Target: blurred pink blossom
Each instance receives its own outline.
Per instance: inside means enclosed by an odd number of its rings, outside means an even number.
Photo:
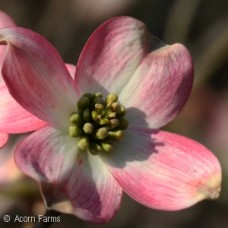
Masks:
[[[17,167],[14,161],[14,151],[16,147],[17,144],[22,140],[23,136],[21,135],[22,136],[18,136],[10,137],[10,138],[9,142],[1,149],[0,150],[0,185],[1,187],[11,183],[21,178],[23,175],[19,169]]]

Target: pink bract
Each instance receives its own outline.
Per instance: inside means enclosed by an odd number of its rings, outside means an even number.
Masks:
[[[8,28],[0,30],[0,42],[7,45],[7,50],[2,67],[2,74],[9,90],[12,95],[25,109],[49,124],[28,136],[16,149],[15,158],[18,165],[23,172],[39,182],[47,207],[67,213],[71,213],[87,221],[98,223],[103,223],[109,221],[119,208],[123,191],[140,203],[148,207],[165,210],[179,210],[190,206],[203,199],[218,197],[221,179],[221,169],[218,160],[208,149],[196,142],[185,137],[163,131],[157,130],[174,119],[182,109],[188,98],[191,90],[193,79],[193,69],[191,57],[187,49],[182,44],[166,45],[151,35],[143,23],[130,17],[118,17],[107,21],[103,24],[91,35],[84,48],[79,59],[74,79],[69,74],[62,59],[52,45],[41,36],[29,30],[21,28]],[[71,115],[75,110],[78,99],[85,93],[100,92],[106,97],[110,92],[119,95],[119,100],[127,109],[126,119],[130,122],[122,140],[118,141],[111,152],[93,155],[85,151],[80,151],[74,138],[68,135],[69,119]]]
[[[0,148],[4,146],[7,142],[9,137],[8,134],[13,133],[21,133],[35,130],[45,125],[45,123],[41,120],[31,114],[21,107],[12,97],[9,93],[7,88],[0,74],[0,98],[1,96],[0,103]],[[13,20],[5,13],[0,11],[0,28],[10,27],[12,28],[16,26]],[[5,45],[0,45],[0,63],[2,63],[6,47]]]

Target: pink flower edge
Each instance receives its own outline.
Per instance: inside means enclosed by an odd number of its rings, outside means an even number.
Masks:
[[[218,160],[209,150],[197,142],[182,136],[171,133],[149,129],[137,128],[132,128],[128,131],[127,135],[120,144],[116,145],[115,149],[109,156],[104,156],[104,160],[108,165],[111,172],[125,192],[138,202],[149,207],[162,210],[179,210],[189,207],[202,200],[208,198],[217,198],[219,194],[221,185],[221,168]]]
[[[53,208],[62,212],[73,214],[84,220],[96,223],[104,223],[110,220],[114,215],[118,209],[122,198],[122,190],[110,173],[107,168],[99,157],[80,152],[78,150],[74,139],[70,138],[59,131],[49,127],[44,127],[28,136],[17,148],[15,152],[15,159],[16,163],[25,174],[35,179],[40,183],[44,198],[48,207]],[[68,205],[67,209],[61,206]],[[67,152],[68,156],[65,156]]]

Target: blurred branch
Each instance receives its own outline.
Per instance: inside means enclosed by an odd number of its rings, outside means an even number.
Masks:
[[[201,0],[190,0],[192,1],[186,0],[176,0],[170,10],[168,17],[164,34],[164,40],[169,43],[177,42],[186,43],[187,38],[189,33],[192,22],[196,13]]]
[[[228,29],[227,31],[228,18],[223,19],[214,24],[209,30],[204,33],[198,41],[192,48],[193,59],[195,60],[195,71],[197,76],[195,79],[195,87],[199,87],[201,85],[223,65],[228,58]]]

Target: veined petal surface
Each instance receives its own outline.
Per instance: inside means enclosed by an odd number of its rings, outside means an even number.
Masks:
[[[128,83],[121,92],[119,97],[122,103],[124,104],[126,108],[136,109],[145,114],[144,120],[145,122],[145,127],[149,127],[155,129],[159,128],[165,125],[176,117],[182,109],[186,102],[190,94],[193,81],[193,66],[191,57],[187,49],[182,44],[176,44],[172,45],[167,45],[151,52],[144,58]],[[138,115],[133,112],[128,112],[127,115],[128,120],[131,125],[142,126],[142,122]]]
[[[122,194],[122,190],[113,177],[101,159],[97,156],[93,156],[88,153],[83,153],[78,151],[75,139],[69,137],[63,134],[59,131],[53,128],[45,127],[28,136],[16,149],[15,158],[17,164],[24,173],[42,183],[44,187],[46,182],[53,189],[50,199],[48,192],[45,192],[45,188],[41,188],[44,192],[43,194],[46,198],[47,205],[56,209],[55,204],[59,204],[61,199],[63,201],[67,199],[72,205],[72,211],[64,211],[62,212],[72,213],[81,218],[87,221],[98,223],[104,223],[111,219],[119,207]],[[61,198],[64,194],[65,199]]]
[[[45,125],[45,124],[46,123],[39,119],[35,116],[28,112],[17,103],[12,97],[8,91],[7,87],[6,87],[5,83],[2,82],[0,86],[0,98],[1,96],[0,105],[0,131],[9,133],[13,134],[14,133],[22,133],[35,130]],[[76,67],[75,66],[70,64],[66,64],[66,66],[72,78],[74,77]]]
[[[22,133],[32,131],[37,129],[45,125],[46,123],[39,119],[35,116],[28,112],[17,103],[14,99],[9,93],[7,87],[3,83],[0,87],[0,98],[1,96],[0,103],[0,131],[13,134],[14,133]]]
[[[2,73],[8,88],[12,96],[27,110],[46,122],[58,128],[66,131],[68,127],[69,116],[75,110],[75,106],[78,98],[76,90],[72,79],[64,63],[58,53],[48,41],[38,34],[26,29],[20,28],[5,28],[0,31],[0,44],[8,44],[2,68]]]
[[[151,35],[143,23],[131,17],[118,17],[109,20],[100,26],[91,36],[85,46],[78,61],[75,82],[82,91],[91,92],[114,93],[118,94],[123,105],[129,108],[136,108],[145,114],[145,127],[158,128],[166,124],[176,117],[176,115],[180,112],[189,96],[193,80],[193,68],[191,56],[185,47],[180,44],[170,45],[166,45]],[[136,114],[136,116],[129,112],[128,117],[131,124],[137,126],[142,126]]]
[[[122,143],[117,144],[114,150],[109,156],[103,157],[104,161],[109,165],[110,170],[120,185],[127,194],[140,203],[151,208],[166,210],[179,210],[190,206],[206,198],[215,198],[219,195],[221,180],[221,169],[218,161],[214,155],[204,147],[197,142],[175,134],[154,130],[138,128],[133,128],[128,130]]]
[[[140,63],[153,44],[149,38],[151,36],[143,23],[135,19],[128,17],[118,17],[109,20],[103,24],[91,35],[84,48],[80,56],[77,67],[75,82],[80,87],[82,91],[95,92],[101,92],[105,94],[108,92],[116,93],[118,94],[128,81],[137,68]]]
[[[7,27],[15,27],[16,25],[10,16],[5,13],[1,11],[0,12],[0,29]],[[1,64],[3,59],[5,48],[5,46],[1,45],[0,46],[0,66]],[[3,80],[1,74],[0,77],[0,86],[1,84],[2,82],[3,84]]]

